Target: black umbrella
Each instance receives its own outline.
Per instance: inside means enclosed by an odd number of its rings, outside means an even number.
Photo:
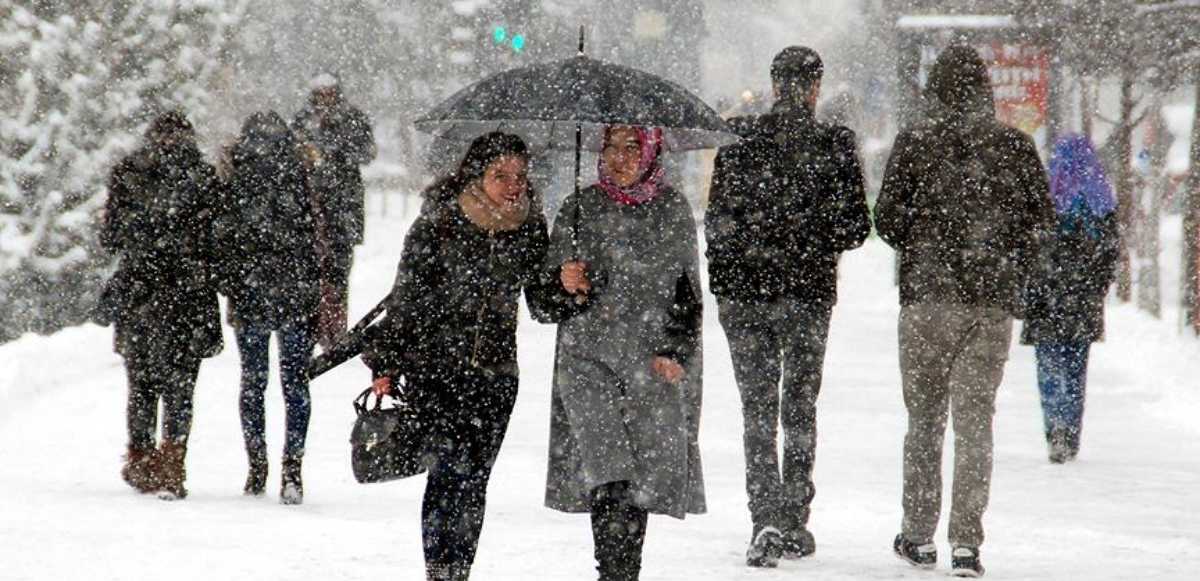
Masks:
[[[582,30],[579,54],[575,57],[516,68],[501,72],[458,91],[414,123],[419,130],[441,137],[466,141],[494,130],[521,135],[531,146],[558,149],[583,148],[594,151],[600,150],[603,128],[616,124],[663,128],[666,149],[677,151],[719,147],[736,141],[737,137],[714,110],[686,89],[673,82],[637,69],[590,58],[583,55]]]

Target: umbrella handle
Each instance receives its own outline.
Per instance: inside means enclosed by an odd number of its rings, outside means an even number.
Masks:
[[[581,164],[582,136],[582,125],[577,123],[576,128],[575,167],[574,194],[575,206],[571,232],[572,242],[572,251],[574,260],[579,261],[579,252],[578,231],[581,218],[581,202],[580,198],[581,184],[580,168]],[[583,294],[577,294],[574,298],[576,305],[583,305],[587,300],[587,296]],[[584,26],[580,26],[580,53],[582,55]]]
[[[580,198],[581,186],[581,174],[582,125],[577,123],[576,126],[576,136],[574,166],[574,192],[575,206],[571,232],[572,250],[575,259],[579,260],[578,234],[579,224],[581,220],[580,211],[581,202]]]

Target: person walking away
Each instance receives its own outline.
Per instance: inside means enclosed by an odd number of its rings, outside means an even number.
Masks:
[[[354,247],[364,241],[365,189],[360,166],[373,160],[377,153],[371,122],[365,113],[345,101],[339,80],[328,74],[322,74],[313,80],[308,106],[297,114],[291,125],[303,144],[310,170],[308,181],[317,204],[318,218],[317,227],[321,249],[322,285],[321,317],[317,337],[318,342],[327,350],[346,329],[349,283]]]
[[[953,575],[975,577],[983,575],[979,549],[984,540],[982,517],[988,503],[993,459],[993,420],[996,396],[1010,344],[1013,318],[1022,316],[1021,294],[1036,264],[1039,244],[1048,232],[1053,217],[1045,174],[1031,137],[996,121],[988,69],[972,47],[953,45],[942,52],[931,69],[925,93],[928,109],[924,120],[897,135],[876,209],[875,224],[879,235],[900,254],[900,290],[899,348],[903,393],[909,421],[903,448],[903,522],[892,548],[899,557],[918,567],[934,568],[937,557],[933,538],[940,512],[942,444],[948,417],[953,416],[955,456],[949,534]]]
[[[430,423],[429,469],[422,507],[422,531],[428,581],[465,581],[469,576],[483,524],[488,481],[505,434],[518,390],[517,344],[518,302],[523,289],[530,309],[541,317],[553,317],[540,311],[544,304],[554,309],[554,299],[541,299],[545,294],[564,294],[542,273],[548,238],[539,198],[527,188],[529,151],[519,136],[493,132],[474,139],[457,170],[427,188],[428,203],[408,233],[386,315],[363,355],[375,377],[373,388],[377,396],[389,393],[403,376],[407,381],[407,391]],[[556,302],[569,309],[573,303],[560,298]]]
[[[214,168],[205,162],[196,142],[193,126],[182,111],[170,111],[157,116],[147,129],[142,147],[119,162],[110,173],[106,206],[100,231],[100,245],[119,258],[119,266],[102,293],[100,308],[114,325],[114,350],[124,358],[128,381],[127,419],[128,445],[121,477],[134,489],[170,500],[187,497],[185,463],[193,414],[193,396],[201,359],[216,355],[222,348],[213,233],[213,214],[219,187]],[[163,408],[161,439],[155,446],[160,400]]]
[[[1057,223],[1042,252],[1042,261],[1031,285],[1028,311],[1022,334],[1022,343],[1035,345],[1038,381],[1050,462],[1059,463],[1075,459],[1079,451],[1086,387],[1086,373],[1091,342],[1102,340],[1104,333],[1104,298],[1113,279],[1120,250],[1115,198],[1100,160],[1088,139],[1081,135],[1067,135],[1056,142],[1049,164],[1050,187]]]
[[[720,321],[728,340],[743,411],[747,493],[753,528],[745,562],[754,567],[775,567],[781,555],[798,559],[816,552],[816,541],[807,527],[815,488],[812,477],[816,446],[816,410],[831,314],[837,295],[837,265],[841,252],[861,246],[871,230],[854,133],[846,127],[819,122],[813,115],[824,67],[818,54],[807,47],[792,46],[781,51],[770,65],[776,100],[770,112],[738,123],[747,128],[740,143],[720,149],[716,161],[705,222],[711,291],[717,296]],[[777,452],[779,425],[783,432],[783,454]]]
[[[695,221],[687,200],[665,182],[659,159],[663,143],[661,130],[628,126],[607,127],[598,164],[599,183],[566,198],[555,221],[546,270],[560,279],[564,291],[577,297],[585,307],[559,323],[552,400],[546,506],[559,511],[590,513],[597,566],[601,581],[634,581],[639,575],[649,512],[678,518],[706,511],[698,443],[702,380],[700,283]]]
[[[243,493],[258,497],[265,492],[268,470],[265,430],[264,395],[268,384],[270,335],[278,336],[280,375],[286,409],[286,433],[281,470],[280,503],[300,504],[304,498],[301,471],[311,407],[308,382],[304,369],[313,350],[320,285],[315,214],[306,184],[306,173],[298,143],[285,121],[273,110],[248,116],[231,152],[228,194],[217,232],[228,269],[229,320],[235,330],[242,366],[239,406],[249,469]]]

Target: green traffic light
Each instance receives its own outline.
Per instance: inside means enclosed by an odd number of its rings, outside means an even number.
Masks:
[[[507,37],[507,33],[506,29],[502,26],[496,26],[493,31],[493,39],[496,44],[500,44],[504,42]]]
[[[514,51],[519,53],[523,51],[525,47],[525,37],[521,34],[517,34],[512,37],[511,45]]]

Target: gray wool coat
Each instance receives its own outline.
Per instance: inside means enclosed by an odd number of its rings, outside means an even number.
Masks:
[[[608,482],[630,481],[636,503],[651,512],[681,518],[688,513],[704,513],[705,505],[698,439],[702,394],[701,301],[696,224],[688,201],[669,187],[652,200],[638,206],[620,205],[594,186],[567,198],[555,223],[547,259],[548,270],[558,269],[563,262],[577,258],[586,262],[593,289],[584,310],[559,324],[552,394],[552,408],[546,506],[566,512],[589,512],[593,489]],[[651,360],[656,355],[669,357],[684,365],[686,378],[674,385],[651,373]]]

